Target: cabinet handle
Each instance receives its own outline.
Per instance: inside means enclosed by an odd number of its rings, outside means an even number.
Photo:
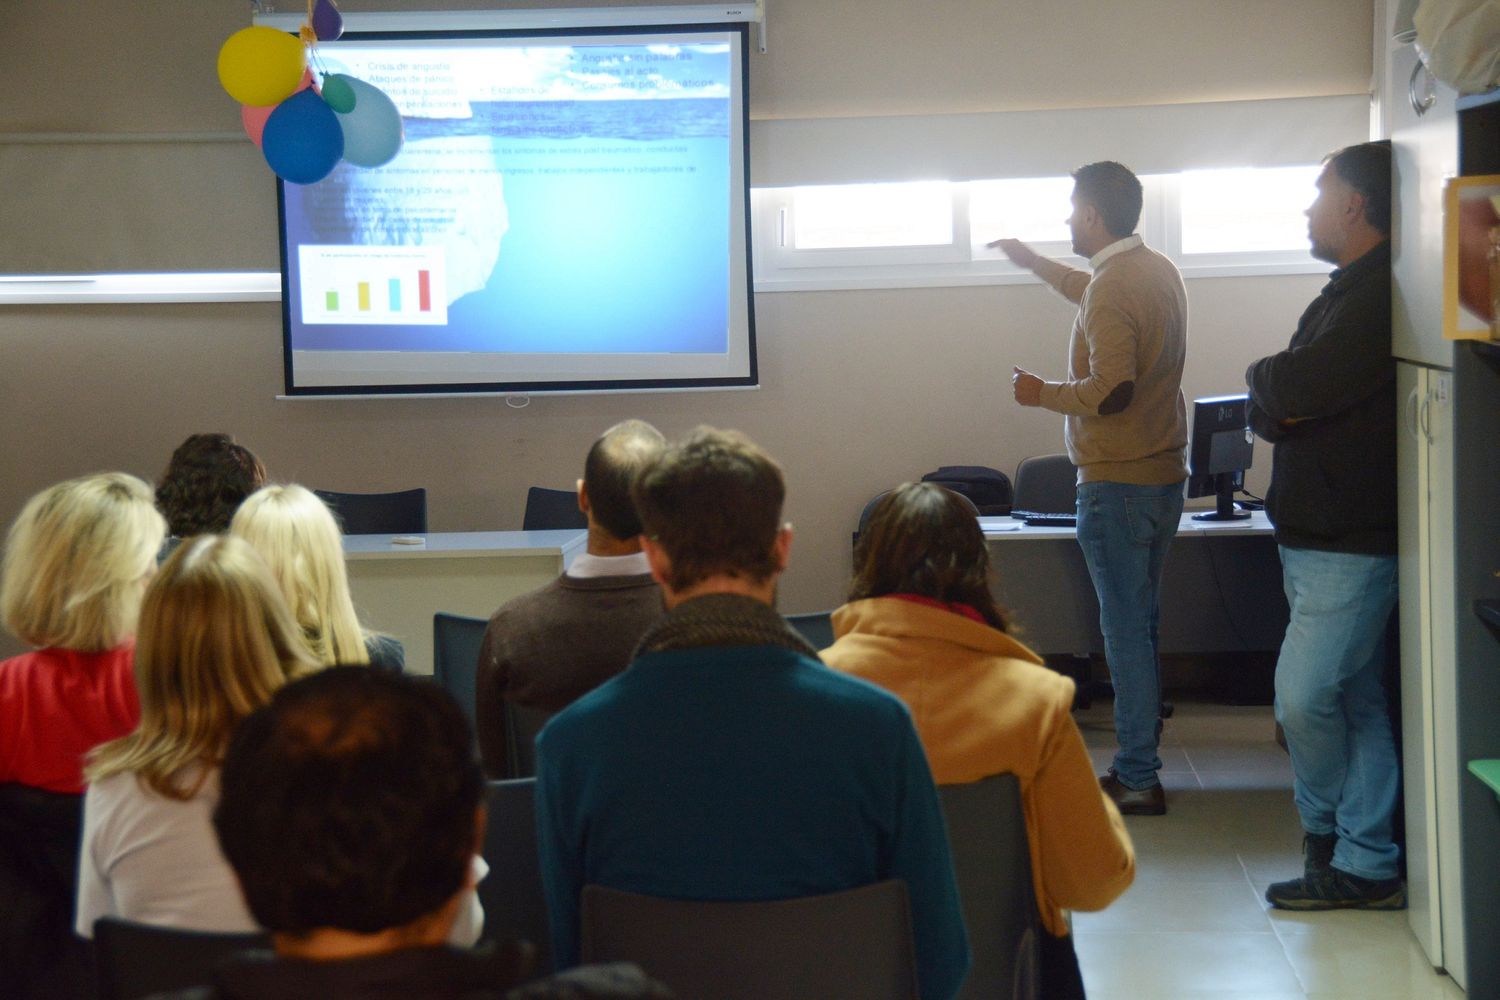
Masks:
[[[1418,434],[1416,419],[1416,411],[1418,396],[1418,389],[1414,388],[1409,392],[1403,412],[1403,423],[1407,433],[1414,437]]]
[[[1436,98],[1433,88],[1436,81],[1419,55],[1411,75],[1408,87],[1408,96],[1413,111],[1420,117],[1434,106]],[[1419,96],[1418,89],[1418,79],[1425,74],[1425,95]]]
[[[1419,419],[1420,433],[1428,444],[1432,444],[1434,439],[1431,430],[1430,410],[1431,406],[1431,396],[1427,395],[1422,398],[1419,410]]]

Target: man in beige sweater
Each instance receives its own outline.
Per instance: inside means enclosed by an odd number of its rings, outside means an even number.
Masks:
[[[1038,275],[1079,309],[1071,332],[1068,379],[1052,383],[1018,367],[1013,369],[1014,395],[1020,405],[1039,406],[1064,414],[1066,447],[1079,472],[1077,534],[1100,603],[1100,622],[1115,692],[1114,714],[1119,750],[1101,784],[1125,814],[1160,815],[1167,809],[1159,779],[1160,687],[1157,633],[1162,566],[1182,513],[1187,431],[1185,406],[1180,387],[1186,348],[1187,301],[1182,277],[1169,259],[1146,246],[1134,232],[1143,202],[1140,181],[1125,166],[1109,161],[1085,165],[1074,172],[1073,211],[1069,219],[1074,253],[1089,259],[1092,274],[1043,257],[1018,241],[1004,238],[993,243],[1015,263]]]

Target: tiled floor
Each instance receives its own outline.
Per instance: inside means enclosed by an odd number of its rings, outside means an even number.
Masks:
[[[1300,825],[1292,802],[1290,763],[1275,742],[1272,709],[1179,701],[1163,733],[1161,777],[1168,793],[1169,814],[1161,817],[1126,817],[1139,856],[1136,883],[1105,912],[1076,914],[1073,931],[1090,1000],[1205,1000],[1234,997],[1262,1000],[1447,1000],[1465,997],[1452,980],[1434,971],[1409,930],[1404,912],[1295,914],[1270,909],[1262,897],[1268,884],[1300,872]],[[1077,716],[1098,769],[1107,768],[1114,748],[1110,701],[1100,701]]]

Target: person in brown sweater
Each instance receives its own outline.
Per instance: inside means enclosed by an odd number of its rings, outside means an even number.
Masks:
[[[1182,514],[1187,432],[1185,403],[1180,388],[1186,349],[1187,303],[1183,281],[1174,264],[1133,234],[1143,204],[1140,181],[1125,166],[1105,160],[1074,171],[1073,212],[1069,219],[1074,253],[1089,259],[1092,275],[1041,256],[1016,239],[992,242],[1016,264],[1032,271],[1079,308],[1071,333],[1068,379],[1052,383],[1016,366],[1012,377],[1015,399],[1022,405],[1043,407],[1064,414],[1066,449],[1079,470],[1077,534],[1099,599],[1101,628],[1115,693],[1114,714],[1119,751],[1101,784],[1125,813],[1155,815],[1166,812],[1165,796],[1158,778],[1161,699],[1157,634],[1162,567]]]
[[[584,478],[578,481],[579,505],[588,520],[588,546],[556,581],[502,605],[491,617],[481,646],[476,679],[476,724],[485,770],[493,778],[509,777],[513,767],[505,734],[505,701],[553,714],[627,667],[639,639],[664,613],[660,588],[653,579],[640,543],[641,523],[630,494],[636,475],[665,448],[664,438],[652,425],[631,419],[611,427],[595,441],[586,458]]]
[[[836,642],[819,655],[831,667],[876,684],[899,697],[910,709],[936,784],[963,784],[1005,772],[1019,780],[1037,904],[1045,927],[1071,961],[1072,944],[1066,909],[1099,910],[1108,905],[1131,885],[1135,869],[1133,846],[1116,806],[1099,788],[1080,731],[1071,716],[1074,682],[1044,667],[1039,656],[1007,633],[1007,624],[989,589],[989,554],[972,510],[959,496],[933,483],[907,483],[881,499],[861,540],[848,602],[833,614]],[[1049,966],[1045,995],[1082,995],[1059,986],[1056,966]]]

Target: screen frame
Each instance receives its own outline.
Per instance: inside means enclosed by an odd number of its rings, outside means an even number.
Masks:
[[[288,256],[296,249],[289,245],[285,179],[276,178],[281,296],[282,344],[284,399],[417,397],[421,398],[598,394],[624,392],[666,392],[753,389],[759,388],[751,214],[749,99],[749,21],[740,20],[603,24],[580,22],[554,27],[414,27],[347,28],[341,40],[364,42],[501,38],[575,38],[581,35],[603,38],[657,33],[667,35],[708,32],[737,38],[739,109],[730,108],[732,127],[739,128],[739,191],[730,190],[728,204],[739,211],[738,225],[731,215],[731,242],[725,260],[731,265],[729,304],[733,310],[742,294],[745,326],[743,374],[572,379],[564,378],[467,381],[295,384],[296,367],[292,342],[294,300]],[[737,292],[733,264],[741,256],[743,271],[743,291]],[[726,317],[731,336],[730,352],[734,351],[732,314]],[[734,236],[741,235],[743,246],[735,245]]]

